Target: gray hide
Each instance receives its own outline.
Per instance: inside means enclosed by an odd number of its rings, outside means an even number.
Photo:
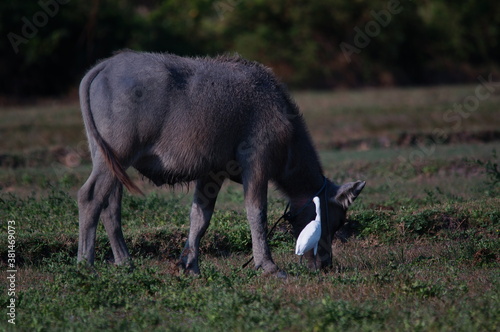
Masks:
[[[307,204],[324,184],[324,188],[320,194],[323,214],[322,236],[317,257],[313,258],[312,251],[306,254],[310,267],[316,258],[322,268],[332,264],[331,243],[333,234],[344,222],[347,208],[361,191],[365,183],[360,181],[338,186],[323,177],[323,171],[301,115],[283,85],[279,83],[269,69],[259,64],[238,57],[186,58],[168,54],[156,54],[125,51],[99,63],[86,74],[80,85],[80,101],[93,163],[92,173],[78,193],[79,215],[79,237],[78,260],[93,264],[97,223],[101,217],[110,240],[115,262],[119,264],[128,262],[130,258],[121,229],[121,199],[124,185],[132,192],[141,192],[124,171],[131,166],[157,185],[197,182],[190,217],[190,232],[179,262],[187,272],[199,273],[198,258],[200,240],[209,225],[218,193],[224,180],[229,179],[243,184],[246,211],[250,226],[255,267],[261,268],[267,273],[275,273],[279,271],[272,258],[266,237],[267,221],[267,198],[268,182],[272,181],[290,200],[291,214],[290,219],[296,236],[314,216],[314,207]]]

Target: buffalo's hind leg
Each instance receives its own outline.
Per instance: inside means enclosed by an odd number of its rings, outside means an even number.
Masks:
[[[103,210],[101,215],[105,229],[108,235],[114,258],[114,263],[119,265],[127,263],[132,264],[130,257],[123,235],[121,223],[121,206],[123,191],[123,185],[118,181],[117,181],[108,199],[108,204]]]
[[[188,238],[180,258],[180,264],[186,272],[194,274],[200,274],[200,271],[198,262],[200,241],[208,227],[214,210],[216,200],[222,184],[223,180],[219,181],[211,178],[205,178],[197,180],[190,216],[190,228]]]
[[[79,223],[78,262],[85,262],[91,265],[94,263],[95,253],[96,230],[100,215],[104,209],[103,217],[112,245],[123,240],[123,236],[118,234],[122,231],[116,232],[116,219],[120,215],[115,212],[121,205],[115,201],[121,198],[121,189],[117,188],[119,185],[118,181],[110,172],[104,163],[100,163],[95,160],[92,172],[90,176],[78,193]],[[124,259],[124,251],[112,249],[118,253],[119,259]],[[118,228],[120,228],[118,220]]]

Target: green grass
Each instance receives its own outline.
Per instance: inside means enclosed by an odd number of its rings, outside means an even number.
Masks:
[[[191,277],[178,272],[177,260],[187,236],[192,188],[158,189],[140,179],[134,171],[130,173],[147,194],[143,197],[125,194],[123,202],[123,227],[127,243],[134,258],[135,270],[114,266],[108,239],[102,226],[98,227],[95,270],[76,266],[78,232],[76,192],[90,172],[90,163],[84,147],[85,140],[77,106],[60,105],[0,110],[0,131],[8,134],[0,144],[0,268],[7,272],[8,244],[8,220],[15,220],[16,260],[16,327],[7,322],[8,284],[4,276],[0,301],[3,312],[0,326],[2,330],[76,331],[100,330],[107,331],[165,330],[184,331],[496,331],[500,329],[499,295],[500,291],[500,212],[498,159],[499,141],[451,141],[444,144],[425,143],[395,144],[401,132],[430,133],[436,127],[447,128],[441,113],[471,93],[474,87],[442,87],[433,89],[383,90],[325,93],[299,93],[296,97],[304,112],[314,140],[321,148],[320,155],[327,176],[337,182],[365,179],[368,184],[349,212],[349,220],[333,244],[334,260],[332,270],[313,273],[298,263],[290,228],[284,224],[279,226],[271,242],[275,262],[289,274],[286,280],[261,275],[260,271],[241,267],[251,256],[250,231],[246,220],[241,186],[227,183],[221,192],[211,224],[201,244],[201,277]],[[498,112],[496,95],[462,123],[466,131],[493,131]],[[272,224],[283,213],[286,203],[277,191],[269,190],[269,219]],[[369,144],[330,149],[340,140],[365,140]],[[381,136],[389,137],[390,145],[374,144]],[[78,163],[67,163],[69,153],[79,157]]]
[[[482,273],[483,289],[490,288],[490,295],[478,297],[468,281],[459,278],[465,274],[462,268],[452,264],[436,267],[439,263],[433,263],[430,267],[447,276],[435,280],[433,275],[422,275],[417,272],[424,264],[418,262],[409,264],[396,262],[371,274],[364,271],[344,272],[328,275],[313,274],[301,271],[301,277],[293,276],[286,281],[258,276],[251,270],[239,270],[214,261],[205,261],[203,265],[205,273],[202,278],[193,278],[174,274],[167,268],[146,260],[140,260],[138,269],[131,272],[98,264],[98,274],[46,261],[46,270],[55,276],[43,282],[45,293],[32,288],[23,293],[20,300],[21,312],[18,319],[25,322],[24,326],[38,328],[44,320],[52,322],[51,330],[81,329],[138,330],[150,329],[191,330],[329,330],[370,331],[383,329],[388,326],[400,330],[408,329],[469,331],[474,330],[495,330],[498,314],[495,309],[499,294],[492,289],[491,281],[495,279],[494,272]],[[472,279],[477,273],[468,270],[467,277]],[[344,294],[358,292],[349,296]]]

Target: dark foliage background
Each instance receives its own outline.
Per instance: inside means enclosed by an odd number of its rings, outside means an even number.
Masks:
[[[60,95],[74,90],[85,71],[100,58],[110,56],[114,51],[124,48],[140,50],[168,52],[184,55],[211,55],[227,52],[237,52],[248,58],[262,62],[269,66],[292,88],[325,88],[388,85],[413,85],[469,82],[475,80],[477,75],[498,71],[500,58],[500,3],[496,0],[426,0],[422,1],[400,0],[381,1],[321,0],[308,1],[290,0],[146,0],[42,0],[38,1],[0,1],[0,96]],[[373,28],[368,44],[346,58],[341,48],[342,43],[355,47],[358,31],[365,33],[368,26]],[[384,27],[374,19],[391,8],[398,8],[398,13],[390,15],[390,21]]]

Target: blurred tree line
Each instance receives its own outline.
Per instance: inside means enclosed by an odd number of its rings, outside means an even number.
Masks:
[[[316,0],[310,1],[288,0],[64,0],[40,0],[36,1],[0,1],[0,95],[54,95],[63,94],[76,87],[84,72],[99,59],[110,56],[114,51],[125,48],[148,51],[169,52],[181,55],[213,55],[226,52],[237,52],[248,58],[262,62],[271,67],[292,88],[320,88],[353,87],[365,85],[412,85],[469,82],[475,80],[478,74],[498,70],[500,61],[500,3],[496,0],[387,0]]]

